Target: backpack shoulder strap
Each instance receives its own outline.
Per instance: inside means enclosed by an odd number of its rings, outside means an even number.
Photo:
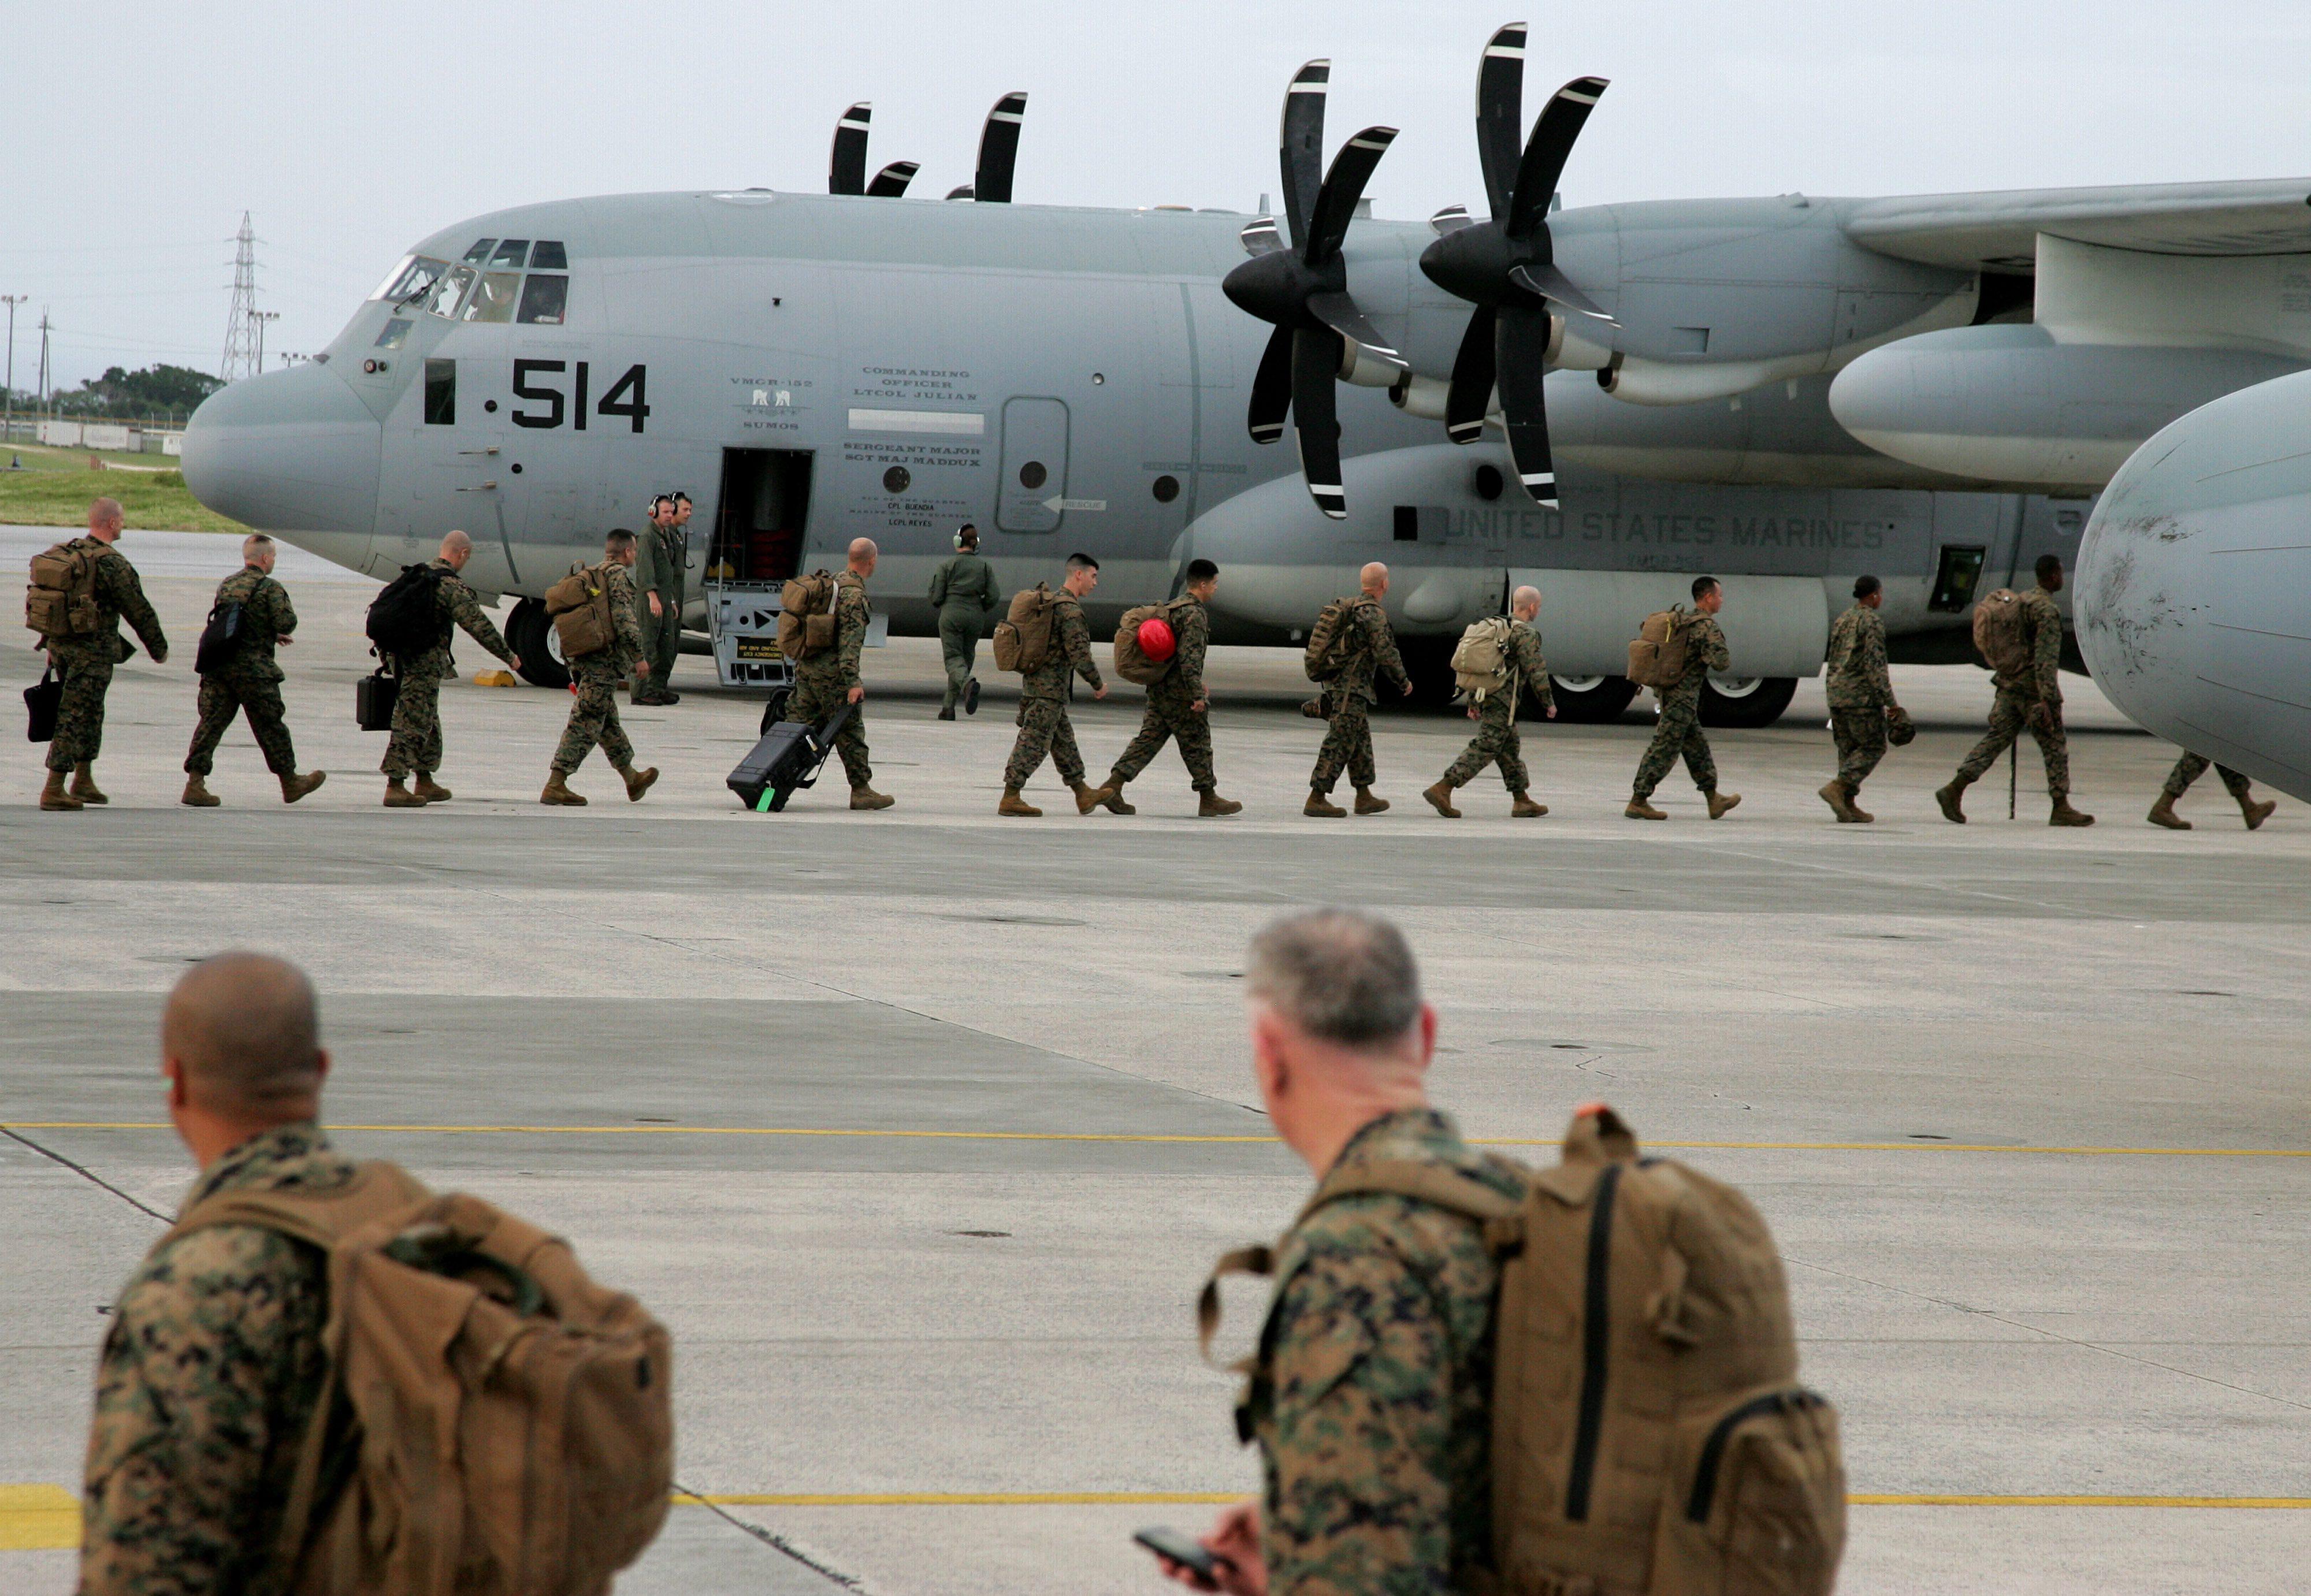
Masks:
[[[359,1164],[351,1182],[328,1190],[227,1190],[206,1198],[180,1217],[163,1239],[163,1244],[198,1229],[222,1225],[244,1225],[266,1227],[327,1252],[364,1225],[389,1212],[425,1200],[430,1191],[397,1165],[380,1160]]]
[[[1295,1229],[1324,1205],[1343,1197],[1373,1193],[1396,1195],[1444,1208],[1484,1223],[1516,1214],[1522,1204],[1468,1175],[1439,1164],[1406,1160],[1380,1160],[1335,1171],[1325,1179],[1295,1223]]]

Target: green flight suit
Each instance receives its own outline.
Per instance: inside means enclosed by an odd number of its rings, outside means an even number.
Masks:
[[[986,629],[986,617],[997,608],[999,598],[995,574],[990,563],[973,552],[953,554],[934,571],[929,589],[929,599],[937,611],[937,625],[947,680],[942,708],[951,711],[963,697],[974,671],[976,648]]]
[[[686,597],[687,536],[685,532],[652,524],[638,535],[636,562],[631,571],[635,597],[635,609],[642,640],[641,659],[650,663],[649,676],[633,677],[634,694],[645,703],[663,697],[670,691],[670,676],[679,648],[682,628],[681,615]],[[650,595],[659,596],[661,614],[650,613]]]

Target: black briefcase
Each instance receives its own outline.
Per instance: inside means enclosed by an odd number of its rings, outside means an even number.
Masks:
[[[356,688],[356,719],[360,728],[365,731],[389,730],[400,687],[397,678],[381,669],[358,681]]]
[[[852,706],[846,704],[821,728],[793,720],[775,723],[728,778],[727,785],[751,808],[759,812],[780,812],[795,791],[813,785],[839,734],[853,714]]]
[[[63,688],[51,664],[39,683],[24,690],[23,696],[28,711],[28,741],[43,744],[53,739],[57,726]]]

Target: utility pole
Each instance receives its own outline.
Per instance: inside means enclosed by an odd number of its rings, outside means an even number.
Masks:
[[[261,324],[257,321],[254,246],[256,242],[249,215],[246,211],[235,240],[237,247],[231,305],[219,375],[228,384],[239,376],[253,376],[262,371],[261,358],[256,352],[256,342],[261,339]]]
[[[280,318],[281,313],[262,311],[252,310],[249,313],[252,327],[252,338],[253,353],[251,358],[250,375],[262,374],[266,324]]]
[[[39,327],[41,336],[40,351],[39,361],[38,394],[40,402],[45,408],[50,397],[50,364],[49,335],[53,326],[48,312],[45,308]]]
[[[27,301],[29,295],[0,295],[0,302],[4,302],[7,308],[8,323],[5,390],[5,418],[4,439],[10,442],[13,442],[13,327],[16,305]]]

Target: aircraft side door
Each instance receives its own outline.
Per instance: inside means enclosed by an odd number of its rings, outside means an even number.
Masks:
[[[1056,532],[1065,517],[1070,416],[1066,402],[1054,397],[1015,397],[1006,401],[1001,413],[1001,459],[996,519],[999,531],[1036,534]]]

